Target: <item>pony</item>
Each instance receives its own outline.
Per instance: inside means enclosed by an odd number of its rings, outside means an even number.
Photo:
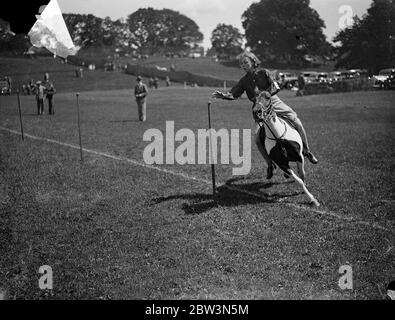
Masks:
[[[303,144],[300,135],[296,129],[285,120],[277,116],[274,110],[271,95],[268,91],[261,91],[257,97],[253,110],[254,115],[260,125],[259,134],[260,141],[265,148],[269,156],[278,167],[284,172],[286,177],[292,177],[302,188],[304,192],[308,197],[312,206],[319,207],[320,205],[316,198],[310,193],[306,186],[305,181],[304,159],[303,152]],[[299,176],[292,170],[289,164],[291,162],[296,162]]]

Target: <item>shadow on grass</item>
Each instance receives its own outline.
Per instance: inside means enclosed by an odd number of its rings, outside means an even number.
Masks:
[[[152,204],[158,204],[169,201],[176,200],[187,200],[188,202],[182,204],[182,208],[187,215],[197,215],[208,211],[216,207],[234,207],[247,204],[272,203],[276,203],[283,199],[300,195],[302,192],[294,192],[286,194],[271,194],[260,191],[263,189],[268,189],[275,185],[291,184],[294,181],[270,182],[266,183],[260,182],[237,184],[234,183],[246,179],[244,178],[235,178],[229,180],[222,186],[217,188],[215,199],[212,194],[203,193],[185,194],[179,194],[166,197],[160,197],[152,200]],[[260,196],[256,196],[247,194],[244,192],[252,192]]]

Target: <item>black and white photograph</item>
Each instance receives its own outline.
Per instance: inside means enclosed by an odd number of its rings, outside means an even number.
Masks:
[[[22,301],[74,300],[145,301],[136,314],[140,318],[169,318],[223,316],[249,317],[258,301],[338,301],[395,300],[395,0],[82,0],[41,0],[37,1],[14,1],[0,10],[0,300]]]

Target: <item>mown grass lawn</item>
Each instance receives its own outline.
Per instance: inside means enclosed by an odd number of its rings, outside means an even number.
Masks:
[[[289,92],[282,92],[281,97],[297,111],[308,132],[312,148],[321,162],[316,167],[306,163],[308,187],[323,205],[323,212],[333,212],[344,219],[318,214],[310,210],[296,185],[288,182],[278,173],[271,183],[265,180],[265,167],[254,145],[252,169],[248,176],[233,180],[230,164],[216,166],[219,185],[228,182],[243,190],[259,193],[261,198],[220,187],[217,204],[212,201],[210,185],[193,181],[147,168],[86,153],[84,163],[79,162],[79,151],[44,141],[26,139],[23,143],[19,136],[0,129],[0,248],[1,252],[0,285],[7,290],[9,299],[30,299],[186,299],[381,299],[387,284],[395,278],[394,239],[394,115],[393,104],[395,93],[391,92],[359,92],[297,98]],[[75,92],[81,91],[82,140],[85,148],[143,162],[142,153],[147,144],[142,138],[146,129],[157,128],[165,132],[165,121],[174,121],[176,129],[189,128],[195,131],[207,128],[207,102],[214,88],[162,88],[150,93],[148,107],[148,122],[139,124],[131,90],[93,90],[88,81],[55,96],[56,116],[36,116],[34,97],[21,97],[25,133],[78,146]],[[234,102],[214,101],[212,113],[214,128],[247,129],[251,127],[250,103],[245,99]],[[19,131],[18,111],[15,97],[0,97],[0,126]],[[38,267],[49,264],[54,269],[54,289],[50,295],[38,289]],[[170,165],[161,168],[209,180],[210,166],[188,166]],[[354,291],[341,291],[338,286],[339,266],[350,264],[354,272]],[[374,228],[371,224],[378,224],[386,230]]]

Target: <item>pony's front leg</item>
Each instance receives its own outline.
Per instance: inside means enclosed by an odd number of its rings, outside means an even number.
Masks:
[[[305,193],[309,198],[310,200],[310,204],[314,206],[319,207],[320,205],[318,201],[315,198],[308,190],[304,182],[301,178],[297,176],[293,170],[290,170],[290,173],[292,177],[293,177],[295,181],[301,185]]]
[[[302,155],[302,162],[297,162],[298,172],[299,177],[303,180],[304,183],[305,181],[305,174],[304,163],[304,159]]]

